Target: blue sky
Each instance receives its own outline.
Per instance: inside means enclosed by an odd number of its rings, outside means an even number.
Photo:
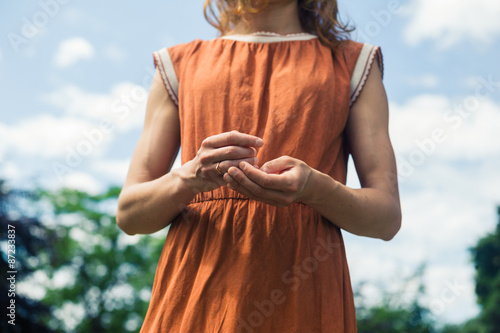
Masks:
[[[500,3],[492,0],[435,0],[379,1],[340,1],[341,15],[358,28],[352,38],[382,46],[386,74],[384,80],[391,107],[390,131],[397,157],[404,219],[401,233],[389,243],[346,235],[347,250],[353,282],[366,281],[384,284],[389,291],[398,283],[400,277],[410,275],[422,262],[426,262],[427,304],[439,322],[461,321],[476,314],[473,273],[467,250],[480,237],[493,229],[496,223],[495,205],[499,204],[500,164],[500,65],[497,58],[500,53]],[[202,12],[203,1],[153,1],[145,2],[43,0],[39,2],[1,2],[0,7],[0,147],[0,176],[19,186],[41,185],[52,188],[67,186],[97,192],[111,184],[122,185],[130,158],[140,133],[153,65],[151,52],[161,48],[198,39],[216,38],[216,31],[204,20]],[[376,302],[379,296],[378,289],[368,287],[363,291],[369,300]],[[112,103],[125,107],[126,113],[118,115],[110,111]],[[352,164],[347,183],[359,187]],[[114,127],[104,132],[104,121]]]

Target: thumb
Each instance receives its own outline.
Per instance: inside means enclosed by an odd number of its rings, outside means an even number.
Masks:
[[[292,159],[287,156],[283,156],[276,159],[267,162],[260,168],[263,172],[270,173],[280,173],[284,170],[289,168],[293,166],[292,161],[293,163]]]

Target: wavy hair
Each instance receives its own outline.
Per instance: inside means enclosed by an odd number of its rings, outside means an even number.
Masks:
[[[304,30],[309,33],[316,35],[323,44],[332,48],[336,47],[340,42],[348,38],[350,33],[355,29],[341,22],[339,17],[337,0],[297,0],[299,19]],[[205,0],[204,9],[204,15],[207,21],[219,31],[222,36],[234,30],[235,25],[242,21],[249,27],[252,25],[247,14],[254,14],[259,12],[268,5],[268,0]],[[215,13],[213,6],[214,2],[219,15]]]

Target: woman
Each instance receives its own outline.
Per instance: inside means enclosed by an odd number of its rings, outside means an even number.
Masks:
[[[341,229],[358,235],[390,240],[400,228],[401,216],[394,156],[388,133],[388,105],[382,81],[382,60],[379,48],[342,39],[347,29],[338,22],[336,1],[296,0],[216,0],[221,14],[217,20],[208,20],[221,31],[221,37],[208,41],[197,40],[155,52],[156,75],[150,91],[144,128],[133,156],[125,185],[119,199],[117,223],[128,234],[149,234],[171,225],[157,269],[149,308],[141,332],[356,332],[355,311]],[[353,190],[345,186],[348,153],[353,157],[362,188]],[[182,167],[169,171],[181,145]],[[205,11],[212,8],[206,0]]]

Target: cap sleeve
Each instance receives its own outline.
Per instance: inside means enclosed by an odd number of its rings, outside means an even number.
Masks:
[[[383,78],[383,59],[380,47],[364,43],[357,59],[351,79],[350,86],[351,84],[351,98],[350,105],[352,106],[355,102],[359,96],[366,82],[369,73],[376,58],[379,67],[381,71]]]
[[[180,104],[179,103],[178,93],[179,89],[179,83],[174,67],[168,48],[164,48],[160,50],[153,53],[154,62],[155,66],[159,71],[161,75],[162,80],[170,96],[176,105]]]

